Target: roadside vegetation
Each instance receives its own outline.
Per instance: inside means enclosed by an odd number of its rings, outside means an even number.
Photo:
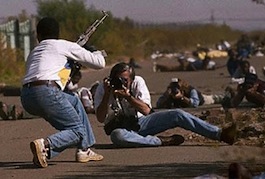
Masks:
[[[133,57],[136,59],[148,59],[151,54],[156,51],[179,52],[185,50],[194,50],[198,43],[205,47],[215,48],[215,44],[223,38],[233,44],[240,37],[243,32],[232,29],[226,25],[209,24],[199,25],[189,25],[182,26],[175,24],[153,24],[145,25],[137,23],[128,18],[122,19],[116,18],[108,11],[109,16],[102,25],[100,25],[89,41],[89,44],[94,46],[99,49],[105,49],[108,54],[108,59],[107,63],[113,63],[124,56],[129,57]],[[61,32],[61,38],[73,41],[76,41],[79,35],[83,33],[96,19],[100,19],[103,13],[93,7],[86,7],[84,0],[72,0],[68,1],[54,0],[36,0],[37,14],[36,19],[46,16],[52,16],[60,22]],[[4,48],[4,44],[0,44],[0,66],[1,70],[0,75],[0,83],[5,83],[15,85],[20,85],[20,80],[24,73],[24,59],[21,54],[23,54],[20,49],[14,50]],[[21,14],[16,17],[9,17],[12,18],[17,18],[20,20],[26,19],[27,14],[24,10]],[[255,32],[255,36],[260,37],[260,32]]]

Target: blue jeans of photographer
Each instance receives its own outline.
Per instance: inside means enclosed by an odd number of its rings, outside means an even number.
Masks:
[[[95,139],[90,122],[89,121],[86,113],[81,102],[77,96],[64,93],[56,87],[49,86],[43,85],[32,87],[23,87],[21,94],[21,101],[24,108],[31,114],[39,116],[44,118],[48,122],[56,129],[61,131],[47,137],[50,144],[50,158],[54,157],[67,148],[72,146],[76,146],[80,149],[87,149],[95,143]]]
[[[210,124],[180,109],[171,109],[173,110],[158,111],[146,116],[144,116],[139,119],[140,129],[138,132],[133,131],[129,131],[125,129],[115,129],[111,134],[111,139],[114,144],[125,147],[149,146],[158,146],[162,145],[160,139],[154,135],[164,131],[178,127],[191,131],[211,139],[216,140],[220,140],[221,129],[218,127]]]

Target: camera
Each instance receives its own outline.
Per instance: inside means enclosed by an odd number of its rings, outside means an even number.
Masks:
[[[171,90],[171,94],[175,95],[179,93],[179,89],[177,88],[173,88],[172,86]]]
[[[123,89],[123,86],[126,86],[127,80],[123,78],[119,77],[114,77],[116,78],[109,78],[110,85],[112,89],[116,90],[120,90]]]
[[[171,94],[175,95],[179,93],[179,86],[178,82],[171,82],[170,86],[171,92]]]

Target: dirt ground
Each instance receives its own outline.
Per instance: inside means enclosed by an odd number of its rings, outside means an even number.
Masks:
[[[158,147],[119,149],[113,147],[108,136],[105,135],[101,124],[97,122],[94,114],[89,114],[89,118],[92,124],[97,141],[94,150],[104,156],[104,160],[100,162],[90,162],[87,164],[74,163],[74,155],[75,149],[69,149],[65,151],[59,156],[49,161],[49,167],[44,169],[36,169],[32,164],[32,157],[29,147],[29,142],[37,138],[45,137],[56,131],[41,118],[10,121],[0,120],[0,174],[1,178],[191,178],[205,174],[214,173],[226,177],[228,165],[232,162],[239,162],[243,164],[256,174],[265,171],[265,166],[264,133],[257,136],[243,136],[244,132],[239,133],[242,138],[233,146],[206,139],[191,132],[179,129],[168,130],[162,134],[169,135],[173,133],[178,133],[184,135],[186,140],[181,146],[173,147]],[[226,58],[216,60],[218,66],[224,66],[213,71],[181,72],[153,72],[153,64],[151,60],[137,61],[142,68],[136,69],[136,74],[143,76],[148,86],[151,93],[153,108],[155,104],[159,96],[166,88],[171,79],[176,77],[184,79],[188,81],[202,92],[208,94],[223,94],[224,90],[230,83],[230,78],[225,66]],[[244,125],[249,122],[254,125],[257,119],[264,123],[263,113],[263,109],[259,109],[247,107],[243,107],[239,109],[235,109],[232,113],[239,124],[242,131]],[[229,122],[225,117],[226,114],[220,105],[202,106],[197,109],[183,109],[199,116],[205,111],[210,111],[210,115],[205,119],[211,123],[222,126]],[[95,80],[101,80],[109,74],[110,66],[102,70],[85,70],[80,85],[89,87]],[[253,57],[248,61],[255,67],[260,78],[264,80],[262,72],[262,67],[265,63],[265,57]],[[1,95],[0,100],[10,104],[20,104],[19,97],[15,96],[5,96]],[[172,64],[178,63],[174,60],[167,60],[163,59],[157,63]]]

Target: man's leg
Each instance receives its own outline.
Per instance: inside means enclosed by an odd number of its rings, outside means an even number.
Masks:
[[[257,92],[247,92],[246,94],[246,98],[248,101],[257,105],[260,107],[263,107],[265,103],[265,97],[264,95]]]
[[[148,135],[144,137],[138,134],[137,132],[133,131],[129,131],[126,129],[116,129],[112,131],[110,135],[111,140],[115,145],[123,147],[132,147],[151,146],[160,146],[161,144],[161,142],[159,138],[155,136]]]
[[[139,134],[144,136],[149,135],[154,135],[164,131],[170,129],[177,127],[180,127],[191,131],[214,140],[218,140],[220,139],[221,129],[216,126],[210,124],[200,119],[195,116],[180,109],[174,109],[172,110],[168,110],[156,112],[151,114],[147,116],[142,117],[140,120],[141,130],[140,128]]]
[[[75,96],[69,95],[60,91],[56,88],[49,88],[45,86],[36,88],[28,89],[22,89],[22,103],[26,110],[32,114],[41,116],[47,120],[50,124],[58,130],[61,131],[48,137],[50,158],[51,158],[57,155],[69,146],[78,145],[78,148],[83,149],[87,149],[95,143],[94,135],[86,114],[82,105],[79,99]],[[39,146],[35,146],[35,148]]]
[[[133,146],[137,147],[138,146],[158,146],[162,145],[162,141],[159,137],[153,136],[159,133],[176,127],[181,127],[185,129],[190,130],[199,134],[215,140],[220,140],[221,129],[206,122],[194,116],[179,109],[172,110],[168,110],[159,112],[156,112],[146,116],[144,116],[139,119],[140,129],[138,133],[124,129],[118,129],[114,130],[111,134],[111,139],[113,143],[122,146],[129,146],[129,147]]]
[[[241,92],[238,92],[231,100],[231,107],[238,107],[240,103],[241,103],[245,96],[245,93]]]

